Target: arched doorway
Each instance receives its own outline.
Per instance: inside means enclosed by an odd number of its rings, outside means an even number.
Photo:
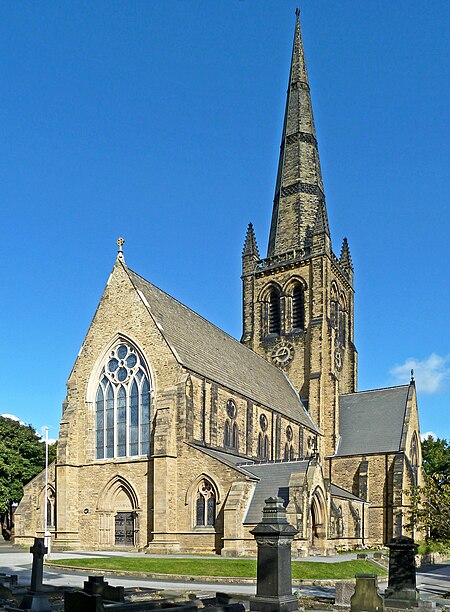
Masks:
[[[99,502],[97,510],[99,514],[99,543],[108,546],[119,546],[130,547],[138,545],[139,529],[138,521],[139,513],[139,506],[137,497],[133,488],[127,480],[120,476],[116,476],[106,485],[99,498]]]
[[[316,548],[321,549],[325,547],[327,536],[327,518],[325,497],[321,489],[318,486],[315,490],[311,500],[310,518],[311,532],[310,536],[311,540],[311,545],[313,549]]]

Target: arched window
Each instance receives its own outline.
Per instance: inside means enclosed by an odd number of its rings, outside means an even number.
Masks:
[[[144,362],[133,347],[125,342],[121,342],[109,353],[101,373],[96,395],[95,409],[96,419],[96,459],[130,456],[147,455],[150,451],[150,383]]]
[[[268,309],[268,330],[269,334],[280,334],[280,303],[279,296],[278,292],[274,289],[272,289],[269,294]]]
[[[294,449],[292,444],[287,443],[285,444],[284,455],[284,459],[285,461],[294,460]]]
[[[207,479],[203,479],[198,486],[196,497],[196,509],[195,526],[214,526],[215,522],[216,506],[216,498],[213,486]]]
[[[294,287],[292,295],[292,329],[297,330],[304,329],[304,291],[302,286],[298,282]]]
[[[239,444],[238,428],[237,424],[235,420],[237,415],[237,408],[235,403],[232,399],[228,399],[226,406],[226,410],[228,417],[225,422],[224,431],[224,448],[230,448],[237,451]]]
[[[224,446],[225,448],[230,446],[231,437],[230,434],[230,422],[228,419],[225,421],[224,434]]]
[[[410,462],[412,470],[414,485],[418,485],[418,477],[419,457],[418,438],[416,432],[414,432],[411,440],[410,447]]]

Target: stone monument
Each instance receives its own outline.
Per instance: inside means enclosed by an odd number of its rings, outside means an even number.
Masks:
[[[279,497],[269,497],[265,502],[262,521],[251,531],[257,541],[257,594],[250,599],[250,611],[261,612],[286,612],[298,609],[298,601],[292,592],[291,546],[294,535],[299,532],[286,520],[286,510],[283,505],[283,500]]]
[[[419,593],[416,587],[416,576],[415,557],[417,550],[417,546],[411,538],[404,536],[400,536],[393,539],[388,546],[390,552],[389,557],[389,570],[388,585],[385,592],[385,606],[396,608],[410,608],[419,606]]]
[[[350,606],[351,612],[377,612],[383,610],[383,600],[378,591],[377,580],[377,576],[374,574],[359,574],[355,576],[356,582],[355,591],[350,600]]]
[[[43,569],[44,557],[48,551],[44,543],[44,538],[35,538],[34,543],[30,550],[33,556],[31,581],[31,585],[29,590],[21,602],[20,609],[25,610],[30,610],[40,612],[51,612],[51,608],[46,595],[43,591]]]

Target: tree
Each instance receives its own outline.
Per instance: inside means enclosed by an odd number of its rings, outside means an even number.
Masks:
[[[415,488],[412,493],[411,498],[410,527],[414,526],[416,530],[423,533],[426,540],[432,540],[442,542],[450,542],[450,444],[444,439],[435,439],[430,436],[422,442],[423,469],[425,473],[424,486]]]
[[[17,421],[0,416],[0,514],[11,513],[11,504],[20,501],[23,495],[23,486],[45,468],[45,443],[31,425],[24,425]],[[49,447],[49,463],[54,460],[56,452],[56,444]]]
[[[423,467],[426,474],[429,475],[440,474],[448,482],[450,479],[450,444],[447,440],[439,438],[434,439],[431,435],[429,437],[422,441],[422,447]]]

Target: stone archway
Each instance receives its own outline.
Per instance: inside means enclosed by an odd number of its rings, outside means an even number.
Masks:
[[[310,513],[310,521],[311,529],[310,536],[312,549],[322,550],[326,548],[327,534],[327,516],[325,498],[322,490],[318,487],[315,490],[311,500]]]
[[[138,545],[139,535],[139,505],[137,496],[134,489],[126,479],[120,476],[115,476],[104,488],[100,495],[97,510],[99,518],[99,544],[107,547],[122,546],[130,547]]]

